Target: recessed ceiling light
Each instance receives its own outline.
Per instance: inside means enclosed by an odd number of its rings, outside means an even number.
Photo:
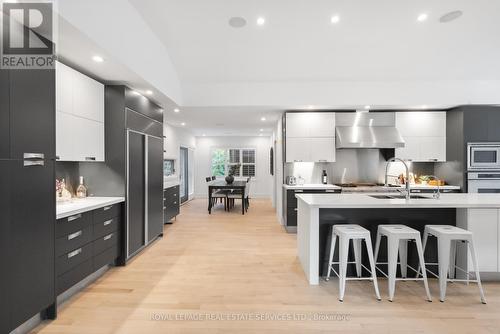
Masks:
[[[334,24],[338,23],[340,20],[340,19],[339,15],[333,15],[331,18],[331,23]]]
[[[427,109],[428,107],[428,106],[424,104],[424,106],[423,104],[421,108],[423,109]]]
[[[137,91],[132,91],[132,94],[137,95],[142,95]]]
[[[247,21],[242,17],[231,17],[228,22],[231,27],[236,28],[240,28],[244,27],[247,23]]]
[[[314,105],[310,105],[306,108],[310,110],[314,109]]]
[[[260,129],[260,132],[263,132],[264,130],[265,129]]]
[[[463,12],[459,10],[455,10],[457,11],[454,11],[447,13],[440,17],[439,21],[442,23],[447,23],[457,19],[463,15]]]
[[[364,109],[368,110],[372,107],[370,105],[366,105],[365,104]]]
[[[263,136],[262,132],[260,135],[259,133],[259,136]]]
[[[258,17],[256,23],[258,24],[256,25],[263,26],[265,23],[265,18],[263,17]]]
[[[92,57],[92,60],[96,62],[100,63],[104,62],[104,59],[100,56],[96,55]]]
[[[261,117],[261,121],[266,121],[266,118],[265,117]]]
[[[423,13],[421,14],[417,17],[417,21],[419,22],[423,22],[427,20],[428,16],[428,14],[427,13]]]
[[[179,113],[181,111],[177,108],[176,107],[173,111],[176,113]]]
[[[183,122],[182,121],[181,126],[185,126],[186,124],[187,123]]]
[[[205,135],[207,134],[202,134],[203,137],[207,136]]]
[[[153,95],[153,92],[150,90],[146,90],[145,94],[148,95]]]

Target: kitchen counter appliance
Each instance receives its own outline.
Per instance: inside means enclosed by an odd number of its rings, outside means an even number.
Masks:
[[[496,170],[500,170],[500,142],[471,142],[467,144],[467,167],[468,171]]]
[[[481,172],[468,172],[468,193],[500,193],[500,169],[495,171]]]

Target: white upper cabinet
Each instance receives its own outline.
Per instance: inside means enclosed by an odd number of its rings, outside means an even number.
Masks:
[[[287,137],[300,137],[304,138],[309,137],[335,137],[335,113],[325,112],[322,113],[318,112],[298,112],[296,113],[287,113],[286,120],[286,133]]]
[[[396,149],[396,157],[406,160],[417,161],[446,161],[446,112],[396,112],[396,126],[405,140],[405,147]]]
[[[82,74],[63,64],[56,62],[56,154],[59,161],[104,161],[104,147],[105,143],[104,134],[104,85]]]
[[[335,113],[327,112],[299,112],[295,113],[286,113],[286,162],[335,162]]]

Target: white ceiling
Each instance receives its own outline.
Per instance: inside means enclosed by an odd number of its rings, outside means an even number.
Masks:
[[[171,109],[166,110],[164,114],[164,121],[174,126],[188,129],[196,136],[260,136],[270,136],[275,129],[276,123],[282,114],[283,109],[266,107],[181,107],[179,113],[176,113]],[[185,122],[185,126],[180,124]],[[260,120],[264,117],[265,121]]]
[[[500,1],[490,0],[421,0],[382,0],[378,1],[356,0],[210,0],[129,0],[168,49],[183,86],[191,83],[316,81],[425,80],[434,79],[445,80],[500,79],[500,46],[498,42]],[[464,10],[464,15],[459,19],[447,24],[438,23],[439,16],[456,9]],[[243,16],[249,23],[242,29],[230,28],[227,20],[233,16]],[[422,23],[416,22],[419,13],[428,13],[429,19]],[[265,16],[266,24],[262,27],[255,25],[258,16]],[[340,15],[340,22],[334,25],[329,22],[333,14]]]
[[[288,109],[306,109],[310,105],[324,109],[353,109],[369,104],[377,109],[420,108],[425,104],[430,108],[441,108],[468,103],[500,103],[500,45],[498,41],[500,0],[423,0],[419,1],[401,0],[209,0],[107,0],[106,11],[99,17],[99,0],[82,1],[65,2],[66,12],[71,13],[79,22],[61,22],[59,55],[68,63],[106,82],[125,83],[140,91],[153,90],[153,98],[165,108],[165,120],[170,124],[191,130],[196,135],[257,135],[262,127],[267,135],[282,111]],[[144,39],[139,53],[149,55],[161,45],[180,83],[182,98],[176,99],[182,112],[174,113],[175,105],[167,88],[157,83],[170,75],[161,71],[156,60],[145,63],[141,59],[139,67],[130,65],[137,57],[122,57],[126,36],[116,36],[117,31],[125,31],[129,25],[125,17],[134,18],[132,30],[155,37]],[[438,22],[440,16],[458,8],[465,14],[456,21],[444,24]],[[242,29],[231,28],[227,22],[231,16],[243,16],[248,24]],[[101,64],[93,63],[90,59],[97,52],[107,60]],[[81,7],[87,3],[91,16],[78,17]],[[428,12],[427,22],[417,23],[417,15]],[[255,25],[258,16],[265,17],[266,23],[262,27]],[[340,23],[333,25],[330,21],[331,15],[340,15]],[[138,46],[136,38],[130,40],[130,47]],[[124,42],[108,43],[115,36]],[[264,124],[259,120],[262,115],[268,119]],[[106,31],[106,39],[97,36]]]

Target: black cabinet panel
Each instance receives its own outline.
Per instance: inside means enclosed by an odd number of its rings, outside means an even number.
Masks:
[[[23,159],[23,153],[44,153],[46,159],[55,159],[55,70],[19,70],[10,72],[10,103],[11,157],[15,159]]]
[[[94,224],[93,228],[94,230],[93,235],[93,239],[95,239],[103,237],[113,232],[118,230],[120,220],[119,216],[111,219],[103,221],[99,221],[99,222]]]
[[[131,109],[148,117],[159,122],[163,122],[163,110],[157,105],[152,102],[147,98],[141,95],[137,94],[129,88],[125,88],[125,103],[126,107]]]
[[[148,161],[147,165],[148,171],[148,180],[147,184],[148,198],[148,240],[153,240],[163,232],[163,139],[152,137],[147,137],[148,157]]]
[[[500,142],[500,108],[496,108],[494,109],[489,111],[488,120],[488,141],[493,141]]]
[[[92,241],[93,232],[92,230],[92,226],[88,226],[84,228],[76,231],[66,236],[56,239],[56,255],[57,257],[72,251]]]
[[[102,237],[96,239],[93,243],[93,252],[94,256],[95,256],[112,247],[117,245],[119,238],[119,233],[116,231],[113,232],[108,234]]]
[[[60,294],[68,289],[77,283],[82,280],[93,272],[93,263],[92,259],[88,259],[77,266],[58,277],[57,282],[57,294]]]
[[[121,204],[114,204],[116,205],[107,206],[93,211],[94,217],[94,224],[97,224],[102,223],[106,221],[120,216],[121,212]]]
[[[64,218],[57,220],[56,225],[56,238],[64,237],[72,233],[76,232],[92,225],[92,212],[85,212],[78,214],[74,215]]]
[[[128,255],[131,255],[145,245],[145,162],[145,136],[129,131],[128,136],[129,148],[128,175],[129,173],[128,186]]]
[[[82,263],[87,260],[92,258],[93,253],[92,250],[92,243],[90,243],[71,251],[58,257],[56,261],[56,274],[59,276],[74,268]]]
[[[95,271],[111,263],[117,259],[119,255],[119,249],[118,244],[115,244],[115,245],[107,249],[101,253],[94,256],[93,263],[94,271]]]
[[[11,199],[10,203],[11,207],[10,244],[15,251],[11,255],[10,271],[11,276],[10,285],[10,305],[12,312],[12,324],[16,327],[31,317],[55,302],[54,276],[55,232],[55,211],[54,178],[55,173],[54,162],[46,160],[44,166],[23,167],[22,161],[14,161],[9,176],[13,180],[17,181],[10,186]]]
[[[10,205],[10,181],[11,183],[10,173],[12,161],[4,161],[0,160],[0,333],[6,333],[10,332],[10,315],[9,286],[8,272],[9,274],[10,244]]]
[[[150,135],[159,137],[163,137],[163,124],[159,122],[150,119],[144,116],[129,109],[127,109],[126,118],[126,127],[129,129]]]
[[[10,116],[9,99],[10,95],[9,80],[9,71],[5,70],[0,70],[0,159],[6,159],[10,157]]]

